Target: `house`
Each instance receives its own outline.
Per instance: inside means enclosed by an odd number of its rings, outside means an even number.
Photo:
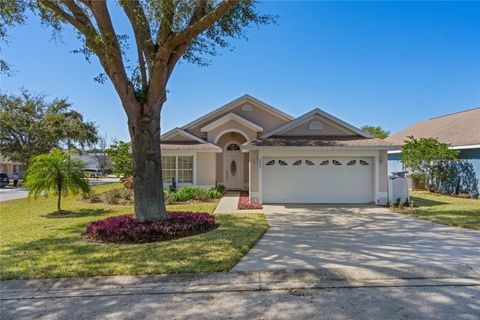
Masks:
[[[23,178],[23,176],[26,170],[26,165],[20,162],[12,161],[8,160],[0,155],[0,173],[6,173],[11,180],[14,172],[17,172],[20,178]]]
[[[398,132],[385,140],[396,145],[403,145],[404,141],[408,139],[407,137],[412,136],[416,138],[434,138],[443,143],[451,144],[452,148],[460,151],[459,158],[472,164],[475,171],[477,180],[480,180],[480,108],[476,108],[424,120],[416,123]],[[401,150],[388,151],[388,163],[389,173],[404,170],[401,160]]]
[[[319,109],[315,109],[295,118],[249,95],[245,95],[185,125],[163,134],[161,143],[163,179],[165,187],[174,179],[178,185],[195,185],[207,187],[222,183],[229,190],[248,190],[250,199],[263,203],[385,203],[387,198],[387,151],[395,149],[392,144],[372,137],[359,129]]]

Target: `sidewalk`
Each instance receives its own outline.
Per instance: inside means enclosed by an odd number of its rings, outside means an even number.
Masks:
[[[240,210],[238,209],[238,205],[240,193],[239,191],[226,191],[224,195],[220,200],[214,212],[215,214],[220,213],[263,213],[263,210]]]
[[[115,295],[161,294],[172,294],[253,291],[342,288],[379,287],[444,286],[480,286],[480,275],[466,266],[457,266],[449,268],[431,268],[427,269],[413,268],[404,268],[396,270],[389,268],[361,268],[355,267],[325,268],[313,270],[286,270],[241,272],[156,275],[61,278],[54,278],[34,280],[13,280],[1,282],[0,300],[42,299],[48,298],[83,297],[110,296]]]

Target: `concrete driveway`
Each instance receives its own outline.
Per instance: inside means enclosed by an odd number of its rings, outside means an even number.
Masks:
[[[435,224],[399,214],[393,213],[383,207],[342,205],[336,206],[328,205],[265,205],[264,210],[271,227],[263,237],[235,267],[234,271],[277,269],[308,269],[346,267],[356,267],[405,270],[409,268],[425,268],[437,266],[468,267],[480,274],[480,232]]]

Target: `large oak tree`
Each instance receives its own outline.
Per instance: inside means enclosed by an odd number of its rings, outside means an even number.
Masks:
[[[167,97],[167,84],[178,61],[182,58],[190,62],[205,64],[205,54],[215,54],[215,47],[228,47],[228,38],[244,36],[245,28],[252,24],[263,24],[272,21],[272,16],[257,13],[254,0],[119,0],[115,2],[100,0],[16,0],[13,9],[10,0],[0,0],[6,4],[10,2],[10,7],[6,7],[7,16],[0,10],[4,16],[3,20],[12,25],[25,19],[24,10],[31,9],[40,14],[42,20],[58,31],[66,24],[75,28],[83,45],[78,51],[84,53],[88,56],[95,55],[104,69],[104,73],[112,83],[120,99],[128,118],[128,126],[131,138],[134,163],[134,178],[135,216],[141,220],[166,219],[166,212],[162,184],[160,141],[160,114]],[[125,35],[119,35],[118,29],[111,17],[111,13],[113,5],[118,5],[132,28],[133,40],[128,40]],[[136,48],[137,60],[133,65],[129,65],[125,56],[125,42]],[[100,81],[106,77],[98,77]]]

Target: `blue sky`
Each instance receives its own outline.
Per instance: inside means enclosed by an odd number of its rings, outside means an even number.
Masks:
[[[221,56],[213,57],[210,67],[199,67],[185,63],[178,65],[168,86],[169,94],[162,115],[162,132],[184,124],[246,93],[250,94],[294,116],[298,116],[316,107],[320,108],[354,125],[375,124],[395,132],[416,121],[434,116],[480,106],[480,3],[411,2],[264,2],[259,5],[259,10],[279,15],[278,24],[251,28],[247,33],[249,40],[233,40],[234,50],[221,50]],[[100,132],[107,133],[110,138],[128,139],[126,117],[111,84],[97,84],[92,80],[101,70],[97,62],[87,64],[82,56],[69,52],[79,47],[72,31],[66,29],[60,41],[53,41],[50,30],[40,26],[38,19],[32,18],[27,25],[15,28],[10,34],[9,45],[3,48],[4,56],[18,72],[12,77],[1,76],[0,85],[2,92],[15,93],[22,87],[52,97],[68,97],[76,109],[98,125]]]

